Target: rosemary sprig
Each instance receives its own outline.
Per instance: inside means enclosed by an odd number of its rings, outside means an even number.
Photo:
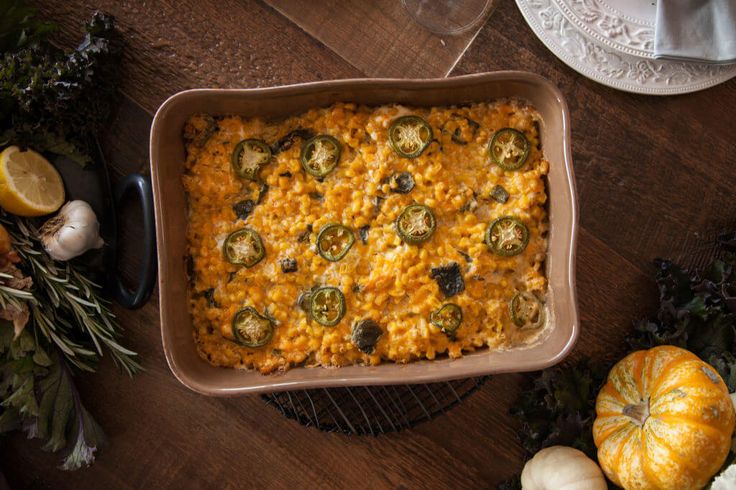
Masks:
[[[11,287],[2,283],[5,281],[15,279],[12,275],[0,271],[0,309],[5,309],[12,308],[21,309],[24,302],[36,303],[36,299],[30,291],[22,290]]]
[[[120,345],[121,329],[109,308],[109,304],[99,296],[100,287],[78,270],[76,265],[54,261],[44,250],[36,227],[31,220],[0,213],[0,220],[12,238],[14,252],[22,259],[16,266],[33,280],[32,286],[21,286],[13,280],[27,281],[13,275],[14,271],[0,272],[0,309],[28,310],[31,316],[25,328],[16,330],[12,321],[0,319],[0,434],[24,428],[29,436],[45,441],[43,449],[55,452],[69,446],[61,468],[67,470],[73,470],[93,463],[96,451],[104,444],[104,433],[83,405],[73,380],[73,368],[83,371],[94,371],[103,352],[109,352],[117,365],[131,375],[141,369],[134,352]]]
[[[97,294],[100,288],[67,262],[56,262],[45,252],[39,239],[38,230],[31,221],[6,214],[4,219],[16,250],[29,274],[34,280],[34,287],[31,293],[34,299],[29,305],[33,323],[46,338],[60,349],[70,364],[83,371],[94,371],[97,359],[102,356],[105,349],[110,353],[115,364],[131,376],[142,368],[135,358],[136,353],[122,346],[119,341],[122,329],[109,308],[109,303]],[[8,291],[5,300],[18,299]],[[87,338],[92,345],[84,342],[79,338]]]

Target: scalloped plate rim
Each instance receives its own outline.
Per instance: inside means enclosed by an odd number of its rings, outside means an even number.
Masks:
[[[727,66],[722,73],[695,83],[676,85],[669,87],[656,87],[626,81],[622,82],[614,78],[601,74],[588,64],[578,61],[553,39],[548,30],[543,28],[538,22],[536,15],[532,12],[531,1],[543,1],[541,0],[514,0],[526,22],[541,42],[559,59],[573,69],[587,78],[612,88],[632,93],[651,95],[674,95],[690,93],[706,89],[724,82],[736,76],[736,64],[730,65],[713,65],[717,66]],[[666,61],[649,59],[618,52],[613,53],[623,58],[645,62],[666,64]],[[582,35],[601,50],[609,52],[607,47],[590,38],[584,32]],[[552,6],[557,7],[552,0],[545,0]],[[561,11],[561,16],[566,18]]]
[[[638,56],[643,58],[654,59],[654,51],[641,48],[634,47],[610,38],[606,36],[579,16],[571,5],[572,0],[553,0],[554,2],[565,17],[591,39],[599,42],[619,52],[634,56]],[[627,16],[620,16],[616,19],[624,20],[630,22]],[[605,6],[610,7],[607,3],[603,2]],[[626,27],[632,27],[629,23]]]

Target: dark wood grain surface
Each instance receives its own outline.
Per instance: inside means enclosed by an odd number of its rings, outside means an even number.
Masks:
[[[111,442],[91,468],[69,474],[58,470],[59,456],[42,452],[38,443],[18,434],[0,442],[0,467],[12,488],[141,488],[340,487],[347,488],[490,487],[521,470],[524,454],[516,439],[517,426],[508,413],[525,375],[497,375],[454,411],[408,431],[375,438],[325,434],[290,421],[256,397],[214,399],[196,395],[180,385],[167,369],[160,342],[156,295],[146,307],[134,312],[116,309],[130,345],[140,353],[147,371],[133,380],[119,374],[108,361],[95,376],[79,376],[78,383],[87,406],[107,430]],[[736,226],[736,81],[731,81],[700,93],[662,98],[621,93],[583,78],[554,57],[529,30],[512,0],[499,0],[496,10],[456,66],[451,75],[507,69],[530,70],[552,79],[564,92],[572,113],[573,157],[580,200],[581,228],[577,265],[581,336],[572,358],[613,355],[623,352],[622,340],[634,320],[652,311],[656,302],[651,260],[661,255],[689,262],[703,260],[711,251],[715,231]],[[360,70],[311,37],[265,3],[230,0],[132,1],[98,0],[93,6],[115,13],[127,42],[121,85],[125,96],[103,142],[117,176],[147,168],[147,137],[152,114],[166,97],[178,90],[197,86],[234,87],[268,86],[313,80],[363,76]],[[78,36],[78,26],[92,9],[79,0],[46,0],[39,3],[43,14],[63,24],[60,41],[71,43]],[[139,263],[140,221],[132,204],[123,210],[122,239],[125,274],[133,277]]]
[[[448,76],[459,56],[463,52],[482,26],[482,17],[465,31],[453,36],[434,34],[413,20],[406,8],[398,0],[320,0],[318,8],[314,8],[315,2],[299,0],[264,0],[273,8],[303,28],[308,33],[336,52],[367,76],[374,77],[423,78]],[[488,6],[481,13],[490,14],[495,2],[490,0]],[[325,12],[329,12],[329,21],[325,22]]]

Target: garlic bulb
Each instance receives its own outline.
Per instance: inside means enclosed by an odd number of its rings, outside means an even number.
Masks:
[[[99,225],[96,215],[88,203],[80,200],[75,200],[64,205],[56,216],[47,221],[42,227],[39,232],[43,247],[53,259],[63,261],[69,260],[82,254],[91,249],[96,249],[102,247],[104,243],[99,234]]]

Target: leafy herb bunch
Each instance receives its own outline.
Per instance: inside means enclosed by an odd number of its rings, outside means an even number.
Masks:
[[[37,151],[64,155],[83,165],[92,162],[94,136],[108,119],[115,100],[115,84],[122,47],[120,38],[115,31],[112,17],[97,11],[86,25],[84,41],[74,50],[65,53],[47,41],[46,36],[55,29],[52,24],[34,20],[34,11],[17,0],[0,0],[0,146],[14,144],[24,148],[31,147]]]
[[[121,369],[131,375],[141,370],[134,353],[120,344],[121,330],[96,284],[90,282],[80,264],[56,262],[44,250],[34,221],[0,213],[0,219],[12,238],[13,252],[0,254],[0,434],[23,428],[29,437],[43,439],[45,450],[56,451],[69,447],[62,469],[76,469],[93,461],[96,450],[103,444],[103,432],[84,407],[72,379],[77,372],[95,370],[101,356],[107,353]],[[66,52],[52,45],[46,37],[56,26],[35,19],[35,11],[20,0],[0,0],[0,148],[12,144],[42,152],[66,156],[82,164],[91,163],[96,134],[107,119],[115,99],[115,84],[121,45],[110,16],[97,12],[85,27],[85,40],[74,50]]]
[[[27,324],[19,330],[6,320],[0,322],[0,434],[22,428],[31,436],[45,440],[44,450],[58,451],[72,441],[73,445],[62,465],[63,469],[77,469],[94,461],[94,453],[104,442],[103,432],[82,404],[72,378],[73,371],[94,371],[100,357],[107,352],[121,369],[132,375],[140,370],[135,353],[119,344],[121,330],[107,304],[100,296],[100,287],[90,281],[71,264],[55,262],[43,249],[35,227],[29,220],[4,215],[3,223],[10,232],[15,250],[21,259],[21,271],[34,279],[31,289],[13,287],[8,274],[0,273],[0,308],[4,310],[25,305],[31,314]]]
[[[722,236],[721,241],[726,251],[724,258],[715,260],[703,271],[688,271],[667,260],[658,259],[655,263],[658,269],[656,278],[659,291],[660,305],[656,319],[637,322],[634,327],[635,333],[626,340],[633,349],[646,349],[658,345],[669,344],[688,349],[716,368],[731,392],[736,391],[735,327],[736,323],[736,233]]]
[[[75,371],[94,371],[100,357],[107,352],[121,369],[132,375],[140,370],[135,353],[119,344],[121,329],[100,293],[100,287],[91,282],[71,264],[55,262],[43,249],[35,225],[22,218],[4,216],[3,223],[10,232],[15,250],[20,258],[20,270],[34,280],[31,288],[14,286],[12,274],[0,273],[0,310],[26,308],[29,313],[28,323],[17,328],[8,320],[0,321],[0,433],[24,428],[28,435],[45,441],[44,450],[58,451],[69,443],[73,444],[62,465],[62,469],[75,469],[93,462],[95,451],[105,442],[102,430],[82,404],[72,378]]]

